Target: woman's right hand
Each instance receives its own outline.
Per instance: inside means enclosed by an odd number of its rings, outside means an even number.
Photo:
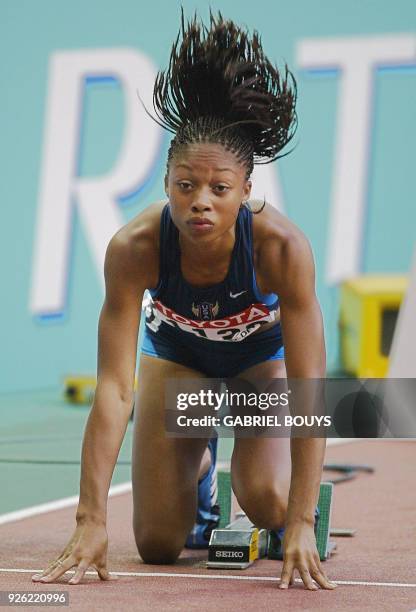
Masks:
[[[71,538],[62,553],[53,561],[48,566],[42,573],[33,575],[31,579],[35,582],[48,583],[56,580],[72,567],[76,566],[75,575],[69,580],[68,584],[78,584],[83,577],[88,568],[91,566],[97,570],[100,579],[105,580],[115,579],[115,577],[110,575],[107,569],[107,560],[108,538],[105,524],[100,524],[88,522],[83,522],[78,524]]]

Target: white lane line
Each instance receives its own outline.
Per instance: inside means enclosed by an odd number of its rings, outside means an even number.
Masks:
[[[330,446],[336,446],[354,442],[355,443],[365,440],[366,439],[360,438],[361,439],[355,438],[328,438],[326,443],[327,447]]]
[[[280,582],[280,578],[269,576],[246,576],[219,574],[202,574],[159,572],[113,572],[109,574],[123,577],[164,577],[183,578],[206,579],[244,580],[253,581],[271,581]],[[342,585],[348,585],[388,587],[412,588],[416,588],[416,583],[398,583],[338,580],[330,578],[332,582]],[[33,574],[40,573],[44,570],[34,569],[0,568],[0,572],[9,573],[31,573]],[[96,571],[87,571],[86,574],[95,576],[99,576]],[[301,578],[296,578],[294,582],[302,583]],[[75,574],[75,570],[70,570],[67,573]]]
[[[38,505],[29,507],[23,509],[0,515],[0,525],[17,521],[50,512],[73,506],[79,503],[79,496],[74,496],[70,497],[64,498]],[[110,487],[109,492],[109,497],[119,495],[132,490],[131,482],[126,482]]]

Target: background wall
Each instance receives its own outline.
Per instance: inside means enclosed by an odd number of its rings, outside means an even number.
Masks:
[[[3,0],[0,27],[0,72],[2,87],[0,102],[0,185],[2,220],[0,263],[2,286],[0,306],[0,392],[55,386],[66,372],[95,372],[97,324],[104,293],[100,257],[114,225],[127,222],[148,204],[164,196],[163,181],[168,135],[150,129],[144,119],[127,105],[127,83],[110,67],[79,74],[80,105],[71,107],[70,90],[58,88],[70,82],[71,60],[67,66],[58,62],[53,73],[53,58],[67,58],[70,51],[87,54],[95,49],[102,58],[124,48],[138,53],[150,70],[165,67],[171,44],[179,28],[180,4],[169,0],[142,2],[135,0],[42,0]],[[293,153],[272,166],[267,176],[258,174],[257,193],[264,193],[305,231],[311,241],[317,265],[317,290],[324,314],[330,369],[338,368],[338,288],[340,280],[359,272],[407,272],[410,265],[416,228],[414,149],[416,138],[416,3],[411,0],[308,0],[241,2],[226,0],[208,2],[182,0],[188,17],[196,9],[206,20],[210,6],[238,22],[261,31],[265,52],[281,66],[285,60],[296,74],[299,92],[299,128]],[[125,146],[129,128],[138,152],[136,161],[131,151],[123,189],[107,202],[104,183],[102,213],[93,181],[111,175]],[[54,210],[64,212],[63,201],[68,203],[65,229],[66,258],[58,279],[53,280],[62,242],[61,234],[54,231]],[[146,100],[150,90],[143,72],[134,84],[130,73],[129,90],[139,89]],[[52,124],[51,93],[61,97],[59,123]],[[331,243],[335,210],[339,225],[348,229],[337,236],[335,248]],[[61,300],[54,303],[48,292],[55,281],[60,285]],[[360,72],[369,55],[374,54],[368,75]],[[74,154],[70,166],[65,166],[68,146]],[[42,248],[46,259],[41,266],[35,256]],[[343,184],[344,202],[339,201],[338,185]],[[139,177],[142,164],[146,164],[146,174]],[[325,51],[329,39],[335,50]],[[65,188],[59,172],[69,180]],[[48,196],[47,185],[55,186]],[[47,147],[48,137],[56,143]]]

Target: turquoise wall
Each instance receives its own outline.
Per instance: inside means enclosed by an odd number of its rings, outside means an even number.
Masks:
[[[171,1],[105,0],[41,0],[2,0],[0,28],[0,77],[3,91],[0,100],[0,147],[2,231],[0,264],[2,280],[0,330],[0,392],[55,386],[66,372],[95,372],[97,323],[104,293],[77,215],[74,219],[66,305],[62,317],[43,319],[32,315],[29,302],[33,250],[46,115],[45,102],[48,89],[48,61],[53,51],[115,47],[134,47],[149,56],[158,68],[164,67],[179,24],[180,4]],[[299,127],[296,150],[277,164],[286,212],[307,234],[313,246],[317,268],[317,290],[324,314],[330,369],[338,366],[338,287],[327,282],[325,274],[340,74],[336,71],[305,72],[296,68],[296,46],[303,38],[412,34],[416,27],[416,3],[412,0],[307,0],[242,2],[227,0],[207,2],[183,0],[184,11],[189,15],[195,8],[206,19],[209,5],[236,21],[260,31],[267,54],[279,63],[286,60],[296,73],[299,90]],[[374,100],[372,108],[365,229],[362,247],[362,272],[407,272],[415,240],[416,216],[416,182],[414,178],[414,144],[416,140],[416,68],[410,63],[405,69],[381,68],[374,73]],[[123,92],[116,82],[94,81],[85,85],[82,131],[78,155],[80,177],[105,174],[115,162],[123,137]],[[137,194],[119,204],[126,222],[153,201],[164,196],[163,177],[168,140],[166,136],[148,182]]]

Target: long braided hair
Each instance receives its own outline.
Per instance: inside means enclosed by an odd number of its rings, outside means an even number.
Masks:
[[[169,147],[167,166],[180,150],[187,145],[201,142],[221,144],[228,150],[234,153],[238,161],[246,166],[246,179],[250,177],[254,164],[269,163],[287,154],[280,153],[293,137],[297,128],[296,102],[297,92],[295,78],[286,65],[283,76],[264,54],[259,33],[255,30],[251,36],[246,30],[223,18],[220,12],[216,17],[211,11],[209,27],[198,21],[196,15],[186,23],[182,9],[181,29],[172,47],[168,68],[158,73],[154,84],[153,104],[158,124],[175,135]]]

